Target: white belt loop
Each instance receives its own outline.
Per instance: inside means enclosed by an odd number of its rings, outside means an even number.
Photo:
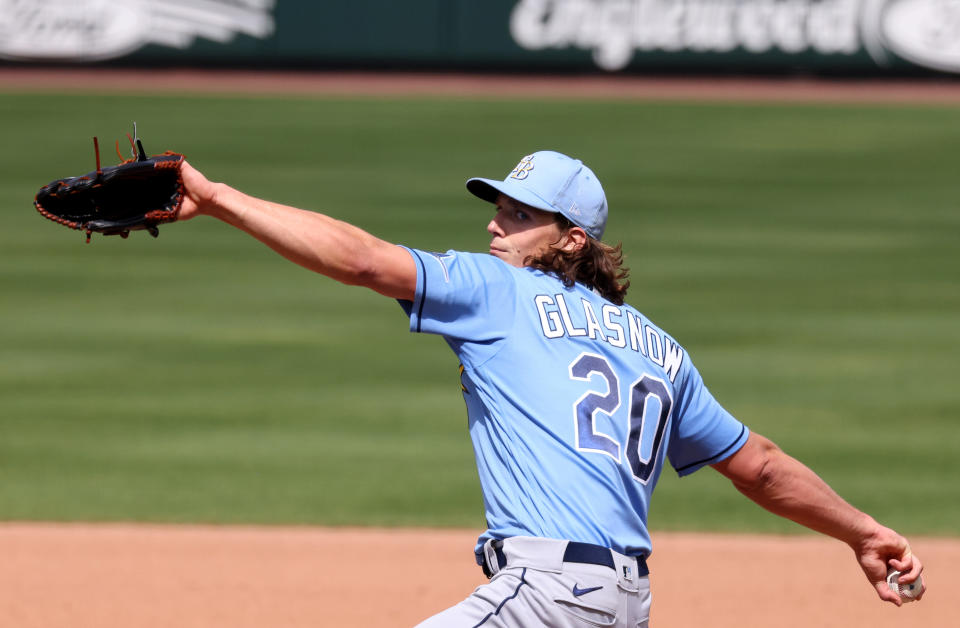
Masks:
[[[499,563],[494,546],[495,539],[488,539],[483,545],[482,549],[488,570],[490,571],[491,577],[500,571]]]

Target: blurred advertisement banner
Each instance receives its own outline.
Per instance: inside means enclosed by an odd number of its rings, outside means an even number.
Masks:
[[[960,0],[484,0],[352,0],[346,3],[309,0],[168,0],[158,3],[141,0],[0,0],[0,58],[18,62],[99,62],[117,58],[128,62],[198,64],[211,63],[342,67],[608,71],[683,70],[843,71],[873,73],[933,71],[960,73]]]
[[[161,2],[148,2],[144,0],[0,0],[0,56],[11,59],[38,61],[70,60],[77,61],[97,60],[121,57],[150,44],[179,49],[189,48],[198,37],[221,43],[228,43],[239,33],[262,38],[273,34],[272,10],[275,0],[165,0]]]
[[[728,53],[738,49],[758,55],[772,51],[793,54],[808,52],[851,55],[864,50],[879,64],[886,64],[888,51],[920,65],[960,73],[960,0],[520,0],[512,12],[510,26],[515,42],[529,50],[572,47],[591,51],[596,65],[611,72],[627,67],[639,51]]]

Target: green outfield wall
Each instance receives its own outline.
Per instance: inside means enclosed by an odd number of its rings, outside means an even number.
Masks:
[[[885,74],[931,73],[960,74],[960,2],[940,0],[486,0],[430,0],[329,2],[300,0],[171,0],[160,3],[46,0],[0,0],[0,58],[6,63],[99,63],[203,65],[474,69],[509,71],[646,72],[729,71]]]

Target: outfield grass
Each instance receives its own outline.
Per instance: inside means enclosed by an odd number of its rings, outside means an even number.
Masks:
[[[411,335],[396,303],[300,270],[247,237],[209,219],[162,227],[158,241],[138,232],[126,240],[83,237],[42,219],[30,206],[35,190],[51,179],[93,169],[92,134],[108,146],[136,123],[149,153],[176,148],[210,176],[272,200],[324,211],[389,239],[422,248],[486,250],[489,210],[463,190],[469,175],[501,176],[526,152],[551,147],[584,158],[603,179],[612,208],[607,240],[623,241],[633,282],[629,300],[685,344],[715,395],[736,415],[807,462],[851,501],[909,534],[957,534],[960,517],[960,368],[960,216],[956,162],[960,139],[960,110],[950,107],[770,105],[311,98],[0,93],[0,206],[4,228],[0,234],[0,520],[98,520],[482,526],[482,511],[454,358],[440,338]],[[667,471],[651,512],[654,529],[797,530],[746,502],[716,474],[706,470],[680,482]]]

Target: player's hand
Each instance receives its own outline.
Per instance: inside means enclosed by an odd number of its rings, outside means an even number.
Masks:
[[[177,220],[188,220],[198,215],[208,213],[210,208],[214,206],[216,197],[217,185],[209,180],[185,160],[179,165],[184,188],[184,199]]]
[[[904,603],[898,594],[890,589],[886,582],[887,568],[892,568],[901,572],[900,582],[904,584],[913,582],[921,575],[923,568],[921,561],[912,552],[906,539],[891,529],[878,525],[876,531],[871,535],[863,539],[861,545],[853,547],[861,567],[868,579],[873,585],[881,599],[892,603],[899,607]],[[917,601],[922,597],[924,590],[916,597]]]

